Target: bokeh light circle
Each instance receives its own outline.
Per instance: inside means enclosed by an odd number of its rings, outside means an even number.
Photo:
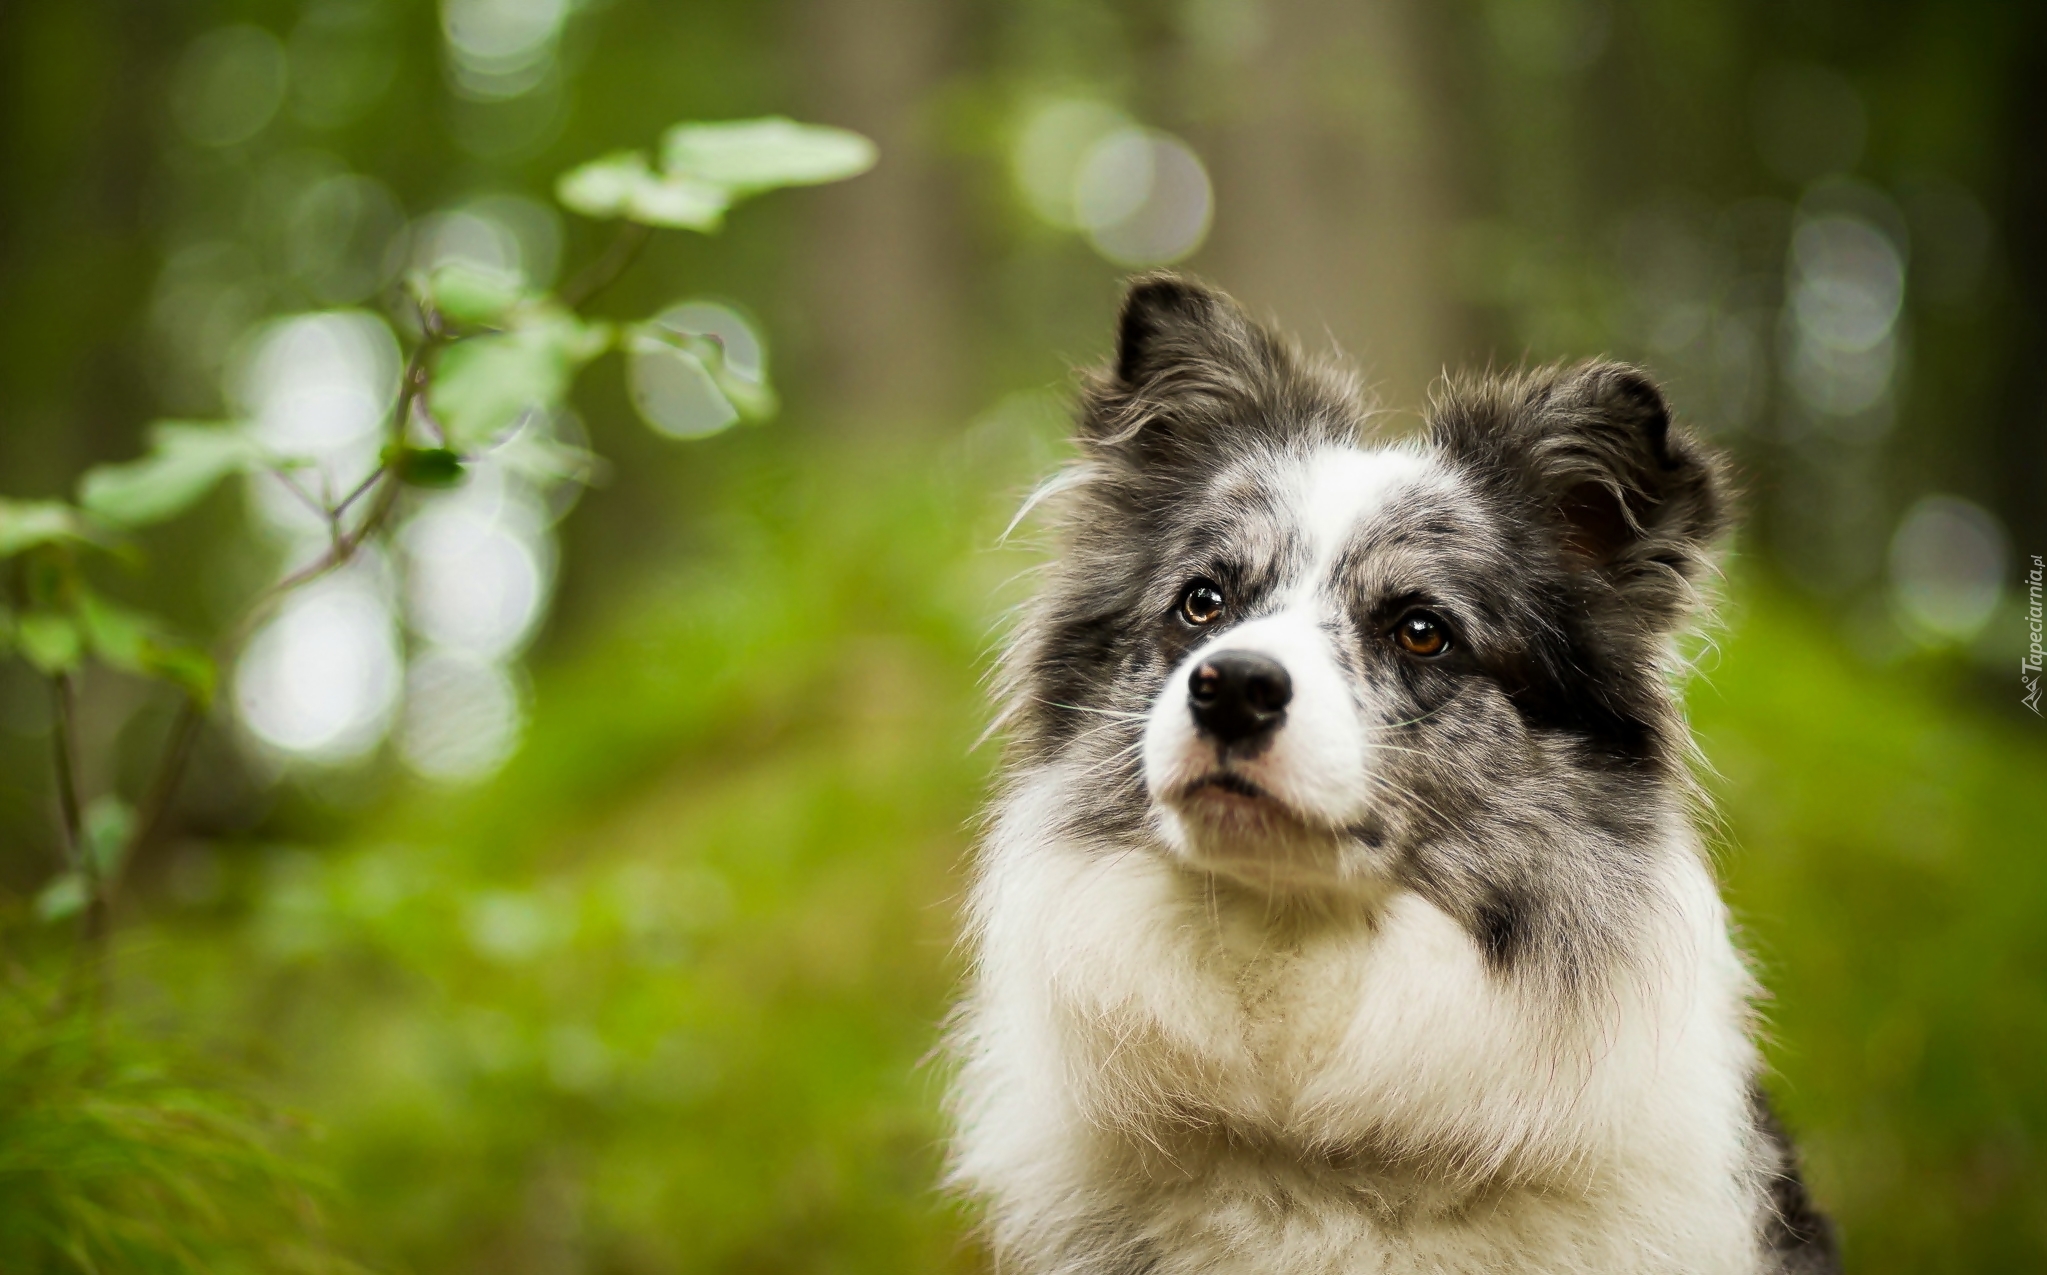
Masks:
[[[1212,214],[1213,190],[1204,164],[1186,144],[1166,134],[1131,127],[1114,131],[1093,144],[1075,176],[1074,212],[1092,245],[1107,259],[1126,266],[1158,265],[1180,260],[1195,251],[1206,237]]]
[[[246,646],[235,671],[235,704],[240,720],[257,740],[282,754],[331,764],[353,760],[374,749],[383,737],[397,703],[400,685],[400,660],[393,617],[371,571],[358,569],[309,584],[286,597],[275,614]]]

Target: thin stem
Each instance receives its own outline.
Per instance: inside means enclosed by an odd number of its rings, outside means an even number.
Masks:
[[[58,674],[52,681],[55,711],[52,732],[57,792],[68,860],[72,870],[83,880],[86,897],[80,920],[81,941],[70,994],[82,994],[95,1013],[100,1002],[101,951],[107,933],[106,912],[100,869],[85,838],[77,781],[76,748],[77,729],[73,681],[68,674]]]
[[[604,252],[580,271],[559,292],[560,300],[571,309],[580,308],[614,282],[631,265],[652,235],[652,228],[639,222],[625,221]]]
[[[101,894],[111,903],[119,869],[131,861],[154,836],[165,817],[182,778],[204,717],[204,711],[198,699],[188,696],[182,700],[172,723],[149,786],[137,811],[123,852],[102,888]]]
[[[270,471],[308,510],[321,520],[326,529],[330,547],[338,542],[340,536],[339,519],[326,501],[315,497],[293,478],[287,470],[281,468]],[[323,478],[323,488],[327,484]]]
[[[59,674],[52,679],[53,709],[52,737],[58,802],[67,858],[74,870],[89,872],[83,840],[81,805],[76,782],[75,745],[76,728],[74,698],[69,674]]]
[[[369,474],[346,496],[332,509],[331,515],[337,522],[342,518],[358,499],[374,487],[383,472],[381,465]]]
[[[423,338],[412,354],[404,371],[400,396],[394,410],[390,428],[390,440],[395,446],[403,444],[413,409],[427,388],[429,360],[435,351],[449,340],[437,313],[429,308],[422,311]],[[365,487],[359,487],[337,508],[337,513],[344,509],[363,493]]]
[[[331,521],[330,512],[324,503],[303,487],[286,469],[279,468],[272,471],[274,475],[305,507],[324,520]]]
[[[332,511],[333,537],[329,550],[313,562],[273,584],[254,600],[222,644],[224,652],[232,653],[278,601],[291,592],[349,563],[364,542],[377,534],[395,506],[402,484],[397,475],[400,448],[394,445],[384,462],[377,467]],[[394,444],[402,444],[407,422],[426,385],[428,358],[447,338],[432,313],[423,316],[426,335],[412,355],[403,374],[400,397],[395,405],[390,432]],[[377,493],[368,513],[353,531],[342,530],[344,511],[373,490]]]

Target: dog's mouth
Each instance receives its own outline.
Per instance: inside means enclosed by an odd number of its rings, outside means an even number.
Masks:
[[[1244,799],[1270,801],[1275,799],[1257,784],[1239,775],[1229,772],[1218,772],[1203,777],[1188,785],[1183,795],[1189,797],[1205,790],[1212,789]]]
[[[1192,815],[1207,823],[1241,831],[1306,831],[1314,824],[1287,802],[1253,781],[1231,771],[1215,771],[1189,782],[1180,789],[1175,802],[1184,813]]]

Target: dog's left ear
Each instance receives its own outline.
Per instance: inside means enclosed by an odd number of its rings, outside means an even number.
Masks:
[[[1676,624],[1692,603],[1688,584],[1707,571],[1714,544],[1727,528],[1729,497],[1721,457],[1674,423],[1664,396],[1644,372],[1620,363],[1598,362],[1530,376],[1477,394],[1454,394],[1437,412],[1432,429],[1437,444],[1495,488],[1514,491],[1548,526],[1566,565],[1604,577],[1621,596],[1661,624]]]

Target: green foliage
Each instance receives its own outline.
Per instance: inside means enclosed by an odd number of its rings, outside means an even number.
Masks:
[[[56,999],[11,985],[0,989],[0,1269],[15,1275],[335,1275],[358,1270],[324,1240],[315,1181],[300,1167],[287,1121],[218,1083],[201,1084],[164,1063],[164,1048]]]
[[[42,599],[13,619],[13,644],[27,662],[41,674],[53,677],[77,672],[88,653],[115,670],[169,681],[202,705],[211,702],[217,675],[211,659],[203,652],[168,635],[167,626],[155,618],[110,601],[88,586],[72,561],[62,560],[43,564],[53,581]]]
[[[347,1268],[321,1241],[304,1180],[280,1153],[273,1119],[229,1088],[181,1084],[161,1068],[162,1047],[126,1038],[94,1010],[112,887],[178,776],[188,732],[212,701],[216,674],[206,653],[170,640],[161,621],[103,596],[85,575],[77,549],[125,549],[106,534],[157,525],[190,509],[229,476],[271,471],[326,521],[328,555],[279,585],[280,592],[344,563],[385,530],[402,488],[446,488],[462,481],[469,458],[493,448],[511,471],[545,481],[592,476],[595,457],[518,426],[563,404],[580,369],[614,345],[612,326],[580,318],[566,300],[529,293],[517,279],[451,265],[410,281],[420,325],[376,470],[348,496],[315,495],[292,480],[304,463],[271,454],[246,423],[158,422],[141,459],[92,469],[78,483],[79,503],[0,500],[0,559],[13,558],[18,607],[0,608],[0,654],[15,651],[58,689],[54,736],[67,867],[36,890],[31,915],[48,924],[82,915],[82,1000],[38,1005],[0,985],[0,1271],[313,1272]],[[732,200],[776,186],[839,180],[872,164],[872,146],[854,135],[772,119],[739,126],[686,126],[670,132],[666,173],[655,179],[641,160],[588,166],[563,181],[564,200],[586,209],[613,205],[641,223],[712,229]],[[174,683],[188,703],[164,746],[142,815],[114,791],[79,804],[73,679],[89,656],[113,670]],[[565,883],[547,898],[433,879],[436,855],[395,860],[396,881],[417,881],[428,911],[457,907],[449,936],[467,934],[471,951],[499,965],[526,959],[562,932],[562,891],[585,893],[575,915],[602,918],[613,902],[634,911],[612,917],[605,944],[662,912],[660,881]],[[693,367],[736,418],[769,415],[774,397],[760,382],[731,373],[718,340],[650,328],[634,337]],[[547,1049],[554,1088],[588,1100],[612,1075],[614,1054],[591,1021],[550,1033]],[[564,294],[585,300],[628,265],[646,232],[635,225]],[[489,1069],[486,1086],[533,1079],[529,1066]],[[344,905],[319,922],[338,937],[353,916]],[[687,910],[713,897],[667,892]],[[421,446],[417,427],[439,437]]]
[[[853,177],[871,168],[877,156],[873,144],[856,133],[775,118],[714,124],[680,123],[663,137],[660,171],[652,170],[643,152],[618,152],[569,171],[557,183],[557,197],[569,209],[596,218],[621,217],[647,225],[707,231],[717,230],[731,204],[744,197],[780,187],[826,183]]]
[[[119,795],[108,793],[94,799],[84,813],[83,831],[85,855],[95,875],[104,878],[116,873],[122,865],[122,858],[130,847],[130,839],[134,830],[135,812]]]
[[[565,310],[547,306],[523,313],[510,331],[462,340],[442,351],[435,363],[427,403],[452,449],[459,452],[485,448],[530,413],[554,408],[565,397],[577,371],[608,348],[614,336],[608,324],[586,323]]]
[[[95,543],[90,528],[71,507],[60,501],[22,501],[0,498],[0,559],[14,557],[30,549],[51,545]]]
[[[414,281],[413,290],[442,315],[459,323],[471,325],[494,326],[502,324],[510,311],[530,298],[530,294],[515,279],[498,272],[486,271],[467,263],[458,262],[438,267],[429,278]]]
[[[831,183],[859,175],[872,167],[878,157],[874,145],[862,136],[843,129],[801,124],[779,116],[756,120],[714,124],[683,123],[671,128],[662,140],[663,170],[729,189],[735,197],[788,186]]]
[[[625,332],[627,348],[636,354],[672,359],[701,382],[701,394],[726,409],[717,417],[709,419],[696,436],[706,435],[743,420],[756,422],[772,418],[779,406],[772,389],[758,379],[739,374],[730,366],[723,344],[714,338],[694,333],[679,332],[656,323],[630,325]]]
[[[79,485],[79,504],[89,512],[116,526],[135,527],[161,522],[183,512],[230,475],[273,466],[275,462],[247,430],[237,425],[160,422],[150,428],[151,452],[139,460],[94,468],[86,474]]]
[[[469,794],[423,793],[370,823],[352,843],[317,854],[274,852],[237,921],[175,923],[138,937],[156,957],[139,978],[154,996],[207,989],[211,1031],[249,1031],[280,1064],[289,1093],[330,1131],[322,1156],[344,1187],[341,1229],[397,1269],[539,1272],[549,1254],[593,1270],[976,1270],[960,1218],[932,1188],[940,1173],[936,1075],[921,1067],[953,978],[950,898],[993,752],[971,748],[986,716],[976,679],[989,595],[1022,559],[981,550],[1000,522],[985,495],[1021,473],[914,456],[824,458],[791,480],[753,481],[723,501],[718,548],[654,592],[621,605],[618,625],[541,682],[531,742],[500,778]]]
[[[83,871],[72,870],[61,873],[50,881],[36,897],[34,905],[35,916],[46,922],[55,922],[67,919],[83,911],[92,897],[93,889],[90,879]]]
[[[707,231],[717,230],[733,198],[730,190],[683,174],[655,174],[642,152],[619,152],[574,169],[560,178],[555,191],[560,202],[571,210],[595,218],[623,218],[650,226]]]
[[[89,651],[108,666],[132,674],[160,679],[175,685],[201,706],[211,703],[218,677],[212,660],[204,651],[167,636],[166,626],[155,618],[115,603],[79,583],[74,588],[77,614]]]
[[[1820,621],[1780,594],[1750,582],[1718,659],[1710,659],[1690,701],[1726,829],[1724,858],[1729,895],[1774,998],[1766,1007],[1779,1102],[1806,1149],[1820,1198],[1840,1216],[1851,1270],[1911,1272],[2031,1270],[2047,1244],[2047,1167],[2034,1151],[2047,1136],[2047,1100],[2038,1060],[2047,1054],[2047,876],[2037,799],[2047,754],[2038,735],[1956,711],[1935,669],[1875,672],[1859,665]]]
[[[433,489],[453,487],[461,482],[465,473],[460,454],[445,448],[405,448],[392,462],[401,481],[413,486]]]
[[[133,461],[93,468],[79,482],[79,502],[0,500],[0,559],[30,555],[24,610],[0,613],[0,654],[11,648],[45,677],[76,673],[88,654],[121,671],[170,681],[201,706],[211,702],[217,676],[205,652],[166,639],[161,622],[106,599],[89,587],[67,549],[110,544],[101,528],[134,529],[162,522],[185,512],[230,475],[273,470],[285,478],[302,463],[270,454],[246,424],[164,421],[149,428],[149,453]],[[378,471],[356,496],[386,482],[426,488],[455,486],[464,476],[464,457],[498,446],[529,416],[561,406],[581,368],[613,346],[617,335],[609,324],[585,320],[559,300],[532,294],[511,277],[456,263],[410,281],[428,328],[388,426],[392,437]],[[738,123],[677,125],[664,138],[664,173],[654,177],[640,156],[612,157],[573,171],[560,182],[564,203],[595,215],[625,214],[645,224],[712,229],[733,200],[771,188],[839,180],[862,172],[874,162],[873,144],[853,133],[772,118]],[[635,347],[656,346],[703,378],[707,394],[728,404],[731,420],[766,418],[776,406],[767,386],[731,372],[717,340],[640,324],[630,335]],[[509,449],[507,458],[522,474],[549,480],[589,478],[595,462],[588,453],[531,437]],[[354,496],[318,508],[332,530],[330,566],[338,565],[381,529],[392,503],[378,502],[351,527],[347,523]],[[442,445],[421,447],[409,442],[410,413],[422,371],[425,406]],[[608,261],[613,273],[631,259],[628,250]]]
[[[59,676],[75,670],[83,659],[84,643],[78,626],[70,617],[44,610],[32,610],[17,617],[14,628],[14,640],[24,659],[39,672],[47,676]]]

